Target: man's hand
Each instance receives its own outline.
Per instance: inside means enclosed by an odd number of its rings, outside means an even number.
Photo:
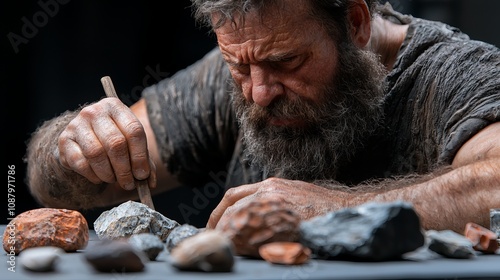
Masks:
[[[59,160],[63,167],[72,170],[86,178],[94,184],[107,183],[118,183],[123,189],[130,190],[134,188],[134,179],[143,180],[149,178],[149,187],[156,187],[156,177],[155,166],[148,154],[146,134],[141,123],[130,109],[116,98],[105,98],[98,102],[83,108],[77,116],[68,125],[60,135],[58,140]]]
[[[325,214],[330,211],[336,210],[347,207],[347,202],[353,202],[354,198],[353,194],[345,192],[325,188],[301,181],[297,181],[275,178],[270,178],[261,182],[249,185],[245,185],[229,189],[224,196],[222,200],[212,213],[207,224],[207,228],[214,228],[225,223],[227,219],[231,219],[233,212],[246,208],[250,202],[259,199],[271,199],[286,203],[290,209],[296,212],[302,221],[320,215]]]

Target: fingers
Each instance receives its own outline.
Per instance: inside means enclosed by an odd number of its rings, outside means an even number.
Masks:
[[[94,184],[105,182],[110,183],[116,182],[125,189],[131,190],[135,187],[135,179],[141,180],[148,179],[149,185],[156,187],[156,176],[150,176],[152,170],[156,168],[148,155],[146,135],[140,122],[128,107],[115,98],[106,98],[82,109],[78,116],[70,122],[59,138],[59,154],[61,164],[66,168],[71,169],[85,177]]]
[[[97,119],[91,123],[92,129],[94,131],[96,139],[100,144],[93,144],[96,145],[83,150],[84,155],[88,160],[95,173],[104,181],[110,183],[116,180],[118,184],[128,190],[131,190],[135,188],[134,177],[132,173],[131,162],[129,154],[127,135],[117,126],[120,125],[111,118],[104,117]],[[82,138],[79,143],[85,143]],[[95,150],[95,153],[91,153]]]
[[[133,175],[136,179],[141,180],[147,179],[150,175],[151,171],[150,167],[152,162],[149,157],[147,147],[147,138],[143,127],[139,120],[134,115],[132,120],[130,116],[114,110],[112,112],[112,117],[120,131],[126,138],[130,161]]]
[[[227,191],[221,201],[218,205],[212,212],[205,228],[214,229],[219,222],[221,218],[225,213],[228,208],[233,205],[238,201],[246,197],[255,193],[259,188],[259,184],[254,184],[250,185],[245,185],[237,187],[232,188]]]

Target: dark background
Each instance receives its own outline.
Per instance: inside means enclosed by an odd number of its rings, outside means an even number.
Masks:
[[[95,101],[105,96],[99,79],[106,75],[111,76],[119,96],[128,106],[139,98],[142,89],[157,82],[194,62],[215,46],[215,39],[207,34],[207,30],[197,26],[191,16],[190,0],[160,1],[124,1],[42,0],[38,1],[2,1],[0,9],[1,13],[2,43],[1,77],[2,95],[6,100],[3,134],[7,140],[5,144],[7,165],[15,165],[16,175],[16,196],[15,215],[40,206],[31,196],[24,181],[25,171],[24,157],[27,139],[41,122],[56,116],[68,109],[75,109],[81,104]],[[390,1],[396,10],[418,17],[442,21],[458,27],[475,39],[482,40],[500,47],[499,17],[500,1],[494,0],[406,0]],[[203,227],[214,201],[202,212],[191,215],[187,221],[182,216],[179,205],[193,207],[193,190],[180,189],[154,198],[156,209],[171,218]],[[1,223],[7,223],[7,189],[5,189],[3,206],[0,210]],[[91,227],[94,220],[105,208],[84,212]]]

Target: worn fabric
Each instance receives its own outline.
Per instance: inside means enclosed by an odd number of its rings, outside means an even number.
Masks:
[[[459,30],[446,24],[420,19],[390,11],[383,11],[382,15],[394,22],[409,24],[408,34],[399,52],[395,66],[386,78],[388,88],[384,101],[384,123],[350,162],[341,167],[340,176],[334,179],[347,184],[355,184],[367,179],[387,177],[412,173],[426,173],[441,165],[450,164],[459,148],[477,132],[500,118],[500,52],[497,47],[473,40]],[[214,49],[197,63],[144,90],[143,96],[146,100],[150,122],[155,133],[160,153],[170,172],[177,175],[184,185],[199,186],[213,181],[215,173],[220,182],[221,173],[225,179],[224,188],[263,180],[262,172],[245,161],[239,128],[230,99],[230,76],[218,49]]]

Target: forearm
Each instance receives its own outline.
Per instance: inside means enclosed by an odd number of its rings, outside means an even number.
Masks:
[[[76,116],[77,112],[66,112],[60,116],[51,120],[47,121],[34,132],[28,144],[26,157],[27,167],[27,183],[33,196],[43,205],[47,207],[65,208],[72,209],[86,209],[94,207],[98,205],[97,197],[103,192],[104,186],[91,184],[88,180],[76,173],[61,166],[58,159],[58,154],[57,139],[69,122]]]
[[[489,227],[489,208],[500,208],[500,158],[494,158],[478,162],[455,169],[422,183],[375,194],[373,200],[382,201],[404,200],[412,203],[421,218],[422,226],[426,229],[434,229],[438,230],[451,229],[462,233],[466,223],[473,222]]]

